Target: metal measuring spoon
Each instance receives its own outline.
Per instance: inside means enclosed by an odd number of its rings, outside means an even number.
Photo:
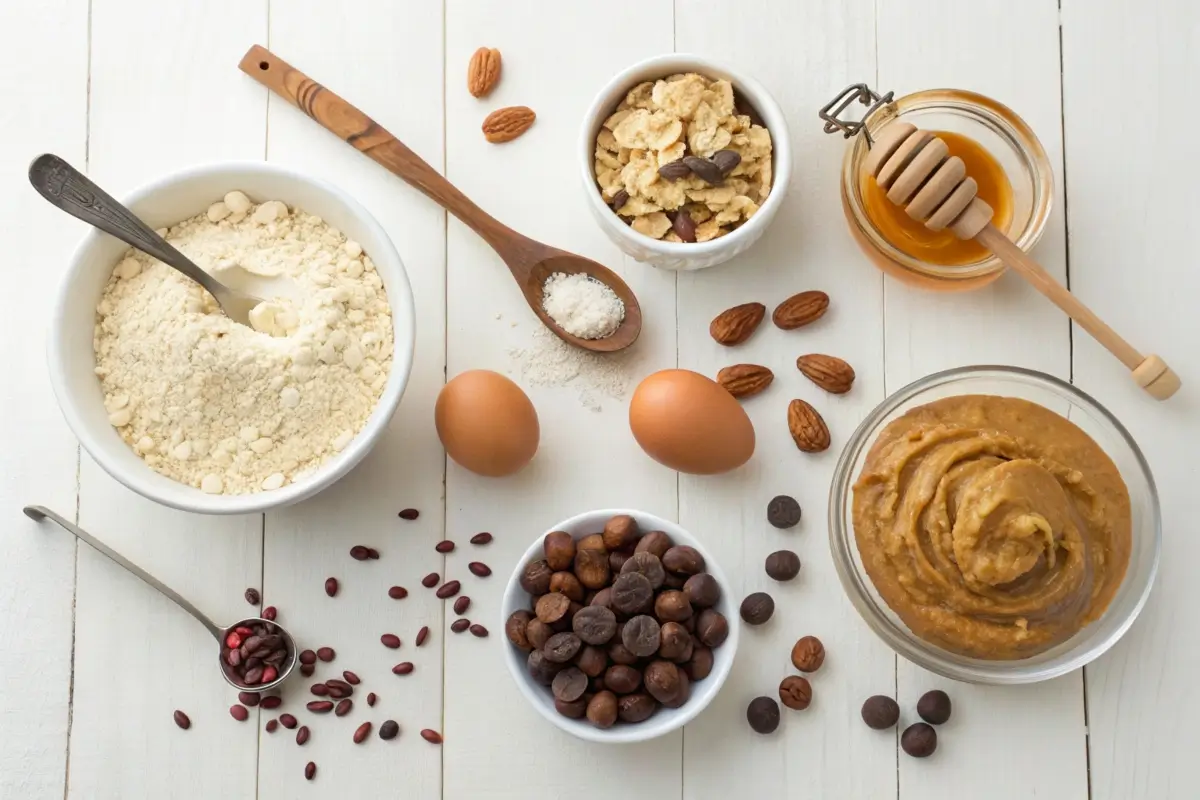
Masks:
[[[67,213],[92,225],[175,269],[199,284],[214,297],[224,313],[235,322],[249,326],[249,313],[263,299],[234,289],[218,281],[195,264],[122,205],[64,160],[52,154],[43,154],[33,161],[29,169],[29,179],[34,188],[47,200]]]
[[[218,658],[222,674],[228,684],[240,691],[263,692],[276,688],[286,680],[294,669],[298,659],[295,641],[285,629],[274,622],[255,617],[240,620],[226,627],[218,626],[186,599],[95,537],[56,513],[42,506],[26,506],[22,511],[30,518],[39,522],[48,519],[89,545],[155,589],[182,608],[200,622],[216,639],[219,645]],[[240,626],[251,627],[255,625],[266,625],[283,638],[287,655],[278,668],[278,675],[273,681],[251,685],[239,683],[220,653],[228,635]]]

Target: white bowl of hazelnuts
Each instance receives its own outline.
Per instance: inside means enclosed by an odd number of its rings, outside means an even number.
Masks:
[[[587,512],[558,523],[530,545],[510,579],[503,598],[502,619],[507,638],[505,659],[519,689],[539,713],[564,731],[585,740],[607,743],[640,742],[677,730],[698,715],[716,696],[733,666],[741,623],[727,593],[729,583],[720,567],[694,536],[672,522],[637,510],[607,509]]]

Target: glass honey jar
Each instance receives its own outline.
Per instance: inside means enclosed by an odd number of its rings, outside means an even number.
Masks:
[[[974,240],[959,241],[949,229],[934,233],[907,216],[903,207],[892,204],[863,167],[874,135],[892,122],[901,119],[937,135],[967,164],[967,174],[979,183],[979,196],[994,208],[993,223],[1027,253],[1040,239],[1050,214],[1054,191],[1052,166],[1034,132],[1013,110],[989,98],[969,91],[941,89],[918,92],[894,100],[889,96],[879,97],[860,84],[862,102],[876,101],[862,123],[827,122],[826,131],[841,129],[851,138],[842,166],[841,199],[850,232],[864,253],[883,271],[910,285],[941,291],[964,291],[984,286],[1002,275],[1004,265]],[[838,109],[844,110],[854,96]]]

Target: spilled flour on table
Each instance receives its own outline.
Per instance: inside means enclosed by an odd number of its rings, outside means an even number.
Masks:
[[[626,369],[626,355],[621,353],[601,355],[593,354],[567,344],[540,325],[532,334],[532,341],[528,346],[509,348],[508,355],[517,363],[516,372],[524,384],[532,386],[570,388],[577,391],[579,401],[585,408],[597,412],[602,410],[604,398],[619,400],[625,397],[628,390],[629,378]]]

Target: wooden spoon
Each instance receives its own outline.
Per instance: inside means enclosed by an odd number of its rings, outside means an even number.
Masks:
[[[611,270],[592,260],[543,244],[517,233],[487,214],[415,153],[360,110],[264,48],[252,46],[238,65],[242,71],[296,106],[314,120],[434,200],[479,234],[505,262],[534,312],[551,331],[567,343],[595,352],[615,352],[631,346],[641,332],[642,318],[639,303],[628,285]],[[555,273],[584,273],[609,286],[625,305],[624,321],[612,335],[601,339],[582,339],[563,330],[543,309],[543,289],[546,278]]]
[[[945,142],[907,122],[894,121],[877,134],[863,167],[887,193],[889,201],[905,207],[909,216],[935,232],[948,228],[961,240],[974,239],[1023,277],[1067,314],[1131,370],[1135,381],[1157,400],[1167,399],[1180,388],[1181,382],[1176,373],[1157,355],[1144,356],[1117,333],[991,223],[993,209],[977,196],[977,183],[966,174],[965,164],[957,156],[949,156]]]

